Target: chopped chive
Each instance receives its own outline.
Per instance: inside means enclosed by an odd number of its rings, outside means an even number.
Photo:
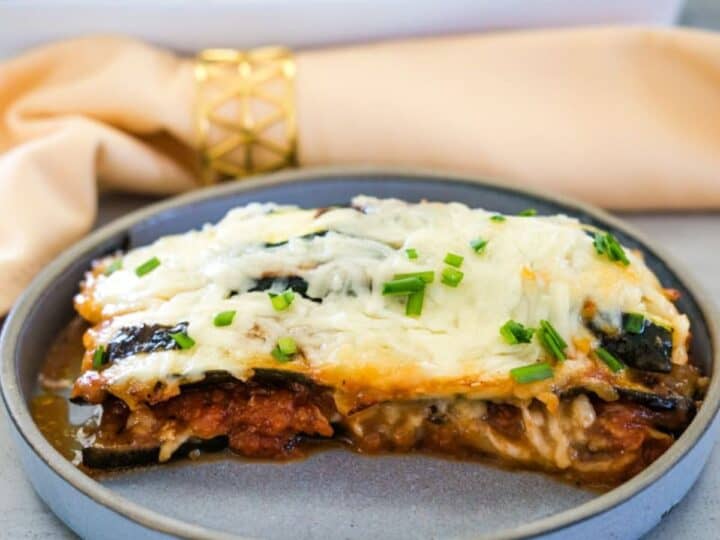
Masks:
[[[617,372],[622,370],[625,368],[624,364],[604,348],[599,347],[595,349],[595,354],[609,367],[612,372]]]
[[[236,314],[236,310],[229,310],[231,311],[226,311],[218,313],[214,318],[213,322],[216,327],[222,327],[231,325],[233,321]]]
[[[553,377],[553,369],[549,364],[545,362],[532,364],[516,368],[510,370],[510,375],[512,379],[521,384],[529,383],[546,379]]]
[[[518,344],[519,342],[517,338],[508,325],[513,321],[509,321],[502,326],[501,325],[499,332],[500,334],[508,344]]]
[[[138,277],[141,277],[151,272],[155,269],[161,265],[161,261],[155,256],[140,265],[135,269],[135,272]]]
[[[620,244],[614,239],[608,243],[609,249],[610,254],[612,259],[621,263],[626,266],[630,264],[630,262],[626,255],[624,250]]]
[[[105,363],[106,359],[105,354],[105,345],[99,345],[96,349],[93,354],[92,365],[93,369],[97,370],[101,368],[101,366]]]
[[[558,360],[565,360],[566,356],[564,351],[567,347],[567,344],[549,322],[545,320],[542,320],[537,333],[540,343],[546,350],[549,353]]]
[[[630,263],[623,248],[615,237],[610,233],[603,233],[599,232],[594,235],[593,243],[597,254],[607,256],[610,261],[617,262],[627,267]]]
[[[290,355],[297,353],[297,345],[292,337],[282,337],[278,339],[277,346],[278,348],[283,354]]]
[[[408,278],[419,278],[428,285],[434,281],[435,272],[430,270],[431,271],[424,271],[408,273],[395,274],[393,278],[394,280]]]
[[[488,242],[480,238],[477,238],[470,241],[470,248],[478,254],[483,253]]]
[[[396,279],[383,283],[382,295],[401,295],[416,292],[425,288],[425,282],[422,278],[413,276],[414,277],[405,277]]]
[[[291,361],[294,355],[298,352],[297,345],[293,338],[288,336],[279,338],[275,347],[271,353],[275,359],[282,363]]]
[[[121,258],[117,258],[105,269],[104,274],[105,276],[109,276],[115,272],[121,269],[122,269],[123,264],[123,260]]]
[[[593,240],[593,244],[597,254],[602,255],[607,251],[606,240],[605,235],[599,233],[595,233]]]
[[[542,328],[544,328],[547,332],[551,334],[553,338],[563,349],[567,348],[567,344],[548,320],[541,320],[540,324]]]
[[[192,348],[195,344],[195,341],[189,335],[184,332],[179,332],[177,333],[171,333],[170,336],[180,347],[180,348],[184,350]]]
[[[276,311],[282,311],[288,308],[289,305],[282,294],[280,294],[269,292],[268,295],[270,299],[271,303],[273,307]]]
[[[463,263],[464,257],[454,253],[448,252],[444,258],[444,262],[449,265],[457,268],[461,267],[462,263]]]
[[[416,317],[421,315],[424,299],[424,290],[420,290],[409,295],[407,300],[406,307],[406,316]]]
[[[628,313],[625,320],[624,329],[628,332],[634,334],[640,334],[643,332],[645,324],[645,318],[643,314],[637,313]]]
[[[295,297],[295,295],[291,288],[281,293],[277,293],[269,292],[268,295],[271,301],[273,308],[277,311],[282,311],[287,309],[292,303]]]
[[[271,354],[278,362],[283,363],[284,363],[288,362],[292,360],[292,356],[289,356],[281,352],[277,346],[272,350]]]
[[[457,287],[462,280],[464,276],[463,272],[455,268],[450,267],[446,267],[442,273],[442,277],[441,282],[446,285],[452,287]]]
[[[556,342],[541,329],[538,332],[538,339],[540,343],[546,351],[558,360],[562,361],[565,359],[565,355],[563,351]]]
[[[512,320],[508,320],[500,329],[500,333],[507,343],[510,344],[530,343],[535,330],[532,328],[526,327],[522,324]]]
[[[518,216],[525,217],[537,216],[537,210],[534,208],[527,208],[518,213]]]
[[[418,257],[418,253],[416,249],[414,248],[409,248],[405,250],[407,258],[411,260],[417,259]]]
[[[490,217],[491,222],[492,221],[497,222],[502,222],[506,221],[506,217],[502,215],[498,214],[496,214]]]

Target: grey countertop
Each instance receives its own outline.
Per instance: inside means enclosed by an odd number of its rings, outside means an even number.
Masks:
[[[684,263],[689,272],[707,291],[716,307],[720,304],[720,213],[689,214],[685,213],[656,213],[652,214],[625,214],[621,216],[657,243],[662,245]],[[74,534],[68,530],[36,496],[24,474],[8,433],[8,420],[3,411],[0,415],[0,538],[28,539],[63,538],[75,538]],[[647,537],[654,540],[698,539],[717,539],[720,522],[720,445],[716,445],[704,473],[685,499],[671,511]],[[681,21],[686,25],[720,29],[720,2],[716,0],[690,0]],[[108,196],[101,200],[100,223],[106,222],[147,203],[148,199],[126,196]]]

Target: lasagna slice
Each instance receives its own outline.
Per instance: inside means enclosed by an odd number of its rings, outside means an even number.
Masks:
[[[227,447],[244,456],[283,459],[299,456],[317,440],[334,440],[362,453],[426,451],[469,459],[487,455],[507,464],[563,473],[582,482],[612,484],[636,474],[664,452],[692,419],[706,382],[688,362],[689,320],[674,306],[675,292],[664,289],[637,252],[626,249],[609,233],[592,229],[567,216],[501,215],[455,203],[410,203],[357,196],[351,206],[310,210],[272,204],[253,204],[230,211],[221,222],[98,261],[88,273],[75,300],[77,312],[92,325],[84,337],[83,371],[73,387],[73,401],[102,405],[102,415],[91,437],[85,437],[84,464],[89,467],[113,467],[165,460],[200,447]]]

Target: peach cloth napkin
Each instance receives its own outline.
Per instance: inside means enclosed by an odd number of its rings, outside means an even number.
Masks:
[[[301,165],[365,163],[442,167],[568,195],[613,208],[720,208],[720,35],[698,31],[628,28],[624,27],[492,34],[378,44],[298,54],[297,100],[299,124],[299,157]],[[43,47],[0,65],[0,314],[6,311],[34,274],[56,254],[89,231],[95,218],[97,188],[168,194],[196,187],[191,116],[194,88],[191,61],[131,40],[101,37],[74,40]]]

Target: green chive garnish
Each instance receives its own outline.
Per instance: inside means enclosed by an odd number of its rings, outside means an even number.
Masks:
[[[515,368],[510,370],[510,375],[512,379],[521,384],[529,383],[546,379],[553,377],[553,369],[548,363],[543,362]]]
[[[416,249],[414,248],[409,248],[405,250],[407,258],[411,260],[417,259],[418,257],[418,253]]]
[[[526,327],[522,324],[512,320],[508,320],[500,329],[500,333],[507,343],[510,344],[530,343],[535,330],[532,328]]]
[[[298,351],[296,343],[292,337],[280,337],[277,343],[271,354],[278,361],[283,363],[291,361],[293,357]]]
[[[420,271],[422,272],[405,273],[399,274],[395,274],[393,278],[394,280],[406,278],[420,278],[424,283],[429,284],[434,281],[435,271]]]
[[[623,248],[615,237],[610,233],[603,233],[599,232],[595,233],[593,242],[595,249],[598,254],[607,256],[610,261],[617,262],[627,267],[630,263]]]
[[[213,322],[216,327],[223,327],[231,325],[233,321],[236,314],[236,310],[229,310],[231,311],[226,311],[218,313],[214,318]]]
[[[92,365],[93,369],[97,370],[101,368],[101,367],[105,362],[105,349],[104,345],[99,345],[95,350],[93,354]]]
[[[480,238],[477,238],[470,241],[470,248],[478,254],[479,254],[483,253],[488,242],[487,241]]]
[[[406,315],[408,316],[415,317],[421,315],[424,299],[424,290],[420,290],[420,291],[412,293],[408,296],[406,307]]]
[[[624,329],[628,332],[634,334],[640,334],[643,332],[645,324],[645,319],[644,315],[637,313],[628,313],[625,320]]]
[[[601,233],[595,233],[593,239],[593,244],[597,254],[601,255],[605,253],[607,249],[605,244],[606,240],[605,235]]]
[[[540,323],[540,327],[537,332],[540,343],[546,350],[549,353],[558,360],[565,360],[566,356],[564,351],[567,347],[567,344],[549,322],[543,319]]]
[[[289,305],[282,294],[268,293],[271,303],[273,307],[276,311],[282,311],[288,308]]]
[[[121,269],[122,269],[123,264],[123,260],[121,258],[117,258],[105,269],[104,274],[105,276],[109,276],[115,272]]]
[[[277,311],[283,311],[287,309],[292,303],[295,297],[294,293],[290,288],[282,293],[281,294],[269,292],[268,294],[272,304],[273,308]]]
[[[184,332],[179,332],[177,333],[171,333],[170,336],[178,345],[182,349],[184,350],[192,348],[195,344],[195,342],[189,335]]]
[[[441,282],[446,285],[452,287],[457,287],[462,280],[464,276],[463,272],[455,268],[450,267],[446,267],[442,273],[442,277]]]
[[[454,253],[448,252],[444,258],[444,262],[449,265],[457,268],[461,267],[464,259],[463,257],[459,255]]]
[[[292,360],[292,356],[289,356],[284,354],[276,347],[272,350],[271,354],[278,362],[283,363],[289,362]]]
[[[278,339],[277,346],[280,351],[284,354],[291,355],[297,353],[297,347],[296,343],[292,337],[282,337]]]
[[[534,208],[527,208],[518,213],[518,216],[525,217],[537,216],[537,210]]]
[[[410,277],[405,277],[396,279],[383,283],[382,295],[402,295],[420,291],[424,289],[425,285],[425,281],[419,277],[414,276]]]
[[[138,277],[141,277],[151,272],[155,269],[161,264],[160,260],[156,257],[152,257],[152,258],[146,261],[140,265],[135,269],[135,272]]]
[[[506,219],[506,217],[502,215],[498,214],[496,214],[490,217],[491,222],[492,221],[497,222],[504,222]]]
[[[609,367],[611,371],[616,372],[623,370],[625,368],[624,364],[613,355],[605,349],[601,347],[599,347],[595,350],[595,354]]]

